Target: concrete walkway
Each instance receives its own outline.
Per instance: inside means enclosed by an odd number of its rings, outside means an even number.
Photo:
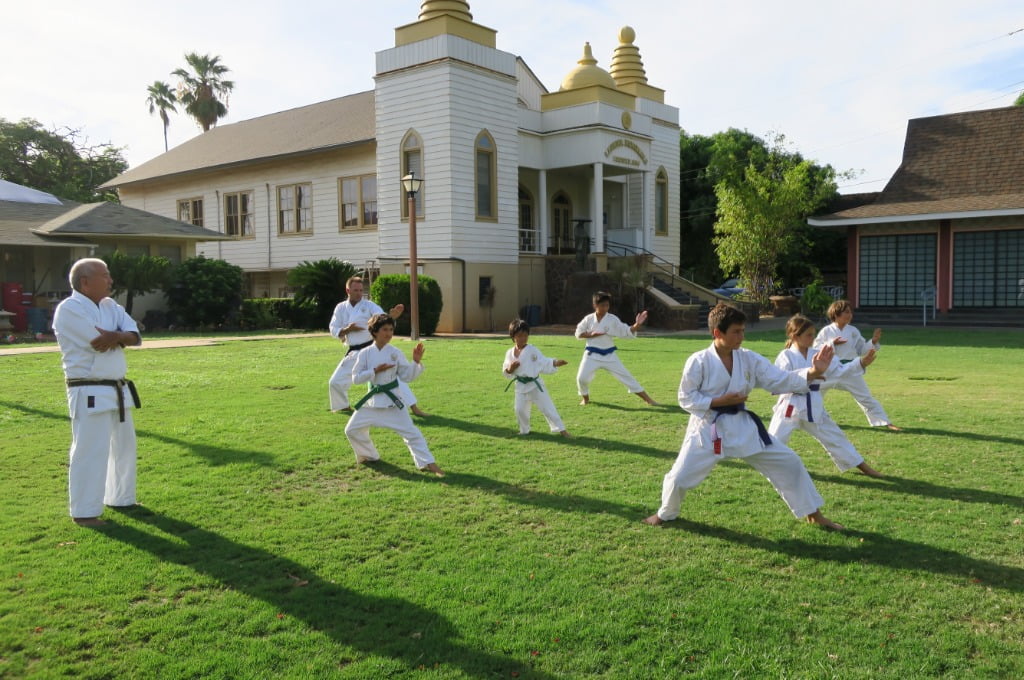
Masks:
[[[209,346],[235,341],[253,341],[319,337],[329,337],[326,332],[274,334],[243,336],[219,336],[189,337],[153,340],[144,339],[143,344],[136,349],[149,349]],[[0,345],[0,356],[54,352],[59,352],[59,347],[54,341],[6,346]],[[709,332],[705,329],[686,331],[674,331],[645,328],[641,331],[641,336],[668,337],[674,336],[685,337],[709,337]],[[783,331],[787,319],[766,317],[761,319],[757,324],[748,326],[748,331],[754,332],[769,331]],[[534,335],[564,335],[571,336],[575,330],[575,325],[553,324],[535,327],[532,331]],[[437,333],[431,338],[504,338],[508,335],[503,331],[476,333]]]

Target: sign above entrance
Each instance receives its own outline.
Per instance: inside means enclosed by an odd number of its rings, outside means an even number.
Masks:
[[[640,167],[641,163],[646,164],[647,160],[646,156],[642,149],[634,141],[627,139],[619,139],[612,142],[605,150],[604,155],[606,158],[610,157],[613,162],[634,167]],[[639,158],[639,160],[618,155],[612,155],[616,150],[625,148],[633,151]]]

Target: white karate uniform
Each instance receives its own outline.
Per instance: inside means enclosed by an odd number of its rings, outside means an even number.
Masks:
[[[136,504],[136,437],[132,417],[133,399],[127,387],[122,387],[125,408],[124,422],[120,422],[117,389],[107,385],[67,387],[67,394],[73,437],[70,449],[68,474],[70,515],[75,518],[98,517],[106,506],[128,506]],[[99,335],[97,328],[138,333],[137,324],[115,300],[106,297],[98,305],[82,293],[75,291],[55,311],[53,326],[61,350],[64,375],[69,379],[119,380],[126,377],[127,366],[124,349],[119,347],[103,352],[96,351],[89,343]]]
[[[345,429],[345,433],[354,450],[357,459],[379,460],[380,456],[369,435],[369,427],[384,427],[397,432],[406,444],[418,468],[422,469],[435,461],[420,430],[414,425],[404,403],[402,407],[397,406],[387,394],[380,393],[374,395],[351,416]],[[357,384],[369,383],[379,385],[387,384],[399,378],[405,382],[411,382],[422,373],[423,367],[420,363],[410,362],[401,351],[389,344],[380,349],[374,344],[358,352],[351,379]],[[374,368],[382,364],[393,364],[392,368],[375,374]],[[401,399],[399,392],[394,393]]]
[[[825,344],[832,343],[835,350],[835,357],[843,363],[848,363],[863,356],[871,349],[880,350],[880,344],[875,344],[863,337],[857,328],[848,324],[841,330],[836,323],[831,323],[820,330],[815,339],[812,350],[816,351]],[[833,384],[826,384],[825,389],[838,389],[850,392],[864,413],[870,425],[874,427],[885,426],[891,422],[880,402],[873,397],[865,380],[863,372],[851,371]],[[834,340],[839,337],[846,339],[845,343],[835,344]]]
[[[589,387],[597,371],[603,369],[608,371],[633,394],[645,391],[640,384],[625,367],[615,351],[604,355],[594,352],[585,351],[577,373],[578,393],[582,396],[589,396]],[[630,327],[613,314],[608,313],[599,322],[596,313],[591,313],[578,323],[574,336],[580,340],[583,333],[601,332],[603,335],[586,339],[586,346],[604,350],[615,347],[614,338],[636,338]]]
[[[339,337],[342,329],[354,322],[365,330],[351,332],[346,335],[344,341],[348,348],[372,341],[372,334],[367,329],[370,318],[376,314],[384,313],[381,307],[367,298],[363,298],[353,306],[347,298],[336,306],[328,329],[333,337]],[[352,371],[358,351],[349,349],[336,368],[329,380],[329,388],[330,410],[336,411],[348,408],[350,404],[348,393],[352,383]],[[401,399],[406,406],[410,407],[417,403],[416,397],[404,382],[400,382]]]
[[[687,431],[676,461],[664,478],[661,505],[657,514],[664,521],[676,519],[686,492],[700,484],[722,458],[742,458],[770,481],[796,517],[804,517],[819,509],[823,502],[799,456],[789,448],[773,438],[768,446],[764,444],[752,419],[747,413],[721,414],[711,409],[710,404],[714,398],[733,392],[749,394],[756,386],[774,392],[806,392],[808,368],[786,373],[755,352],[741,348],[733,351],[733,368],[731,376],[712,346],[689,357],[684,367],[678,393],[679,405],[690,414]],[[722,454],[715,454],[714,435],[717,430]]]
[[[803,394],[781,393],[773,409],[773,416],[768,429],[770,434],[783,444],[787,444],[794,430],[801,429],[816,439],[824,448],[841,473],[860,464],[865,461],[825,409],[824,402],[821,392],[812,390]],[[785,371],[812,368],[813,353],[809,351],[806,357],[794,346],[783,350],[776,358],[775,365]],[[816,380],[811,384],[820,386],[829,382],[842,380],[845,374],[854,371],[863,374],[864,370],[858,359],[843,365],[834,358],[824,380]]]
[[[515,380],[515,412],[519,427],[519,433],[524,435],[530,432],[530,423],[531,405],[535,404],[546,420],[552,432],[561,432],[566,429],[542,380],[538,377],[542,374],[552,374],[557,371],[553,359],[545,357],[537,347],[527,344],[516,358],[514,346],[507,351],[503,365],[503,375],[511,381],[518,377],[533,378],[537,381],[524,383]],[[517,360],[521,363],[514,371],[509,372],[509,367]]]

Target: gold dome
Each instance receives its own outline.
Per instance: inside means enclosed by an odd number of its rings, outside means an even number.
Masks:
[[[593,57],[590,43],[586,42],[583,56],[578,62],[578,66],[571,71],[563,80],[560,87],[560,91],[572,90],[597,85],[612,88],[616,86],[615,81],[609,73],[597,66],[597,60]]]
[[[472,16],[469,10],[469,3],[465,0],[424,0],[421,4],[421,10],[418,18],[422,21],[446,14],[454,16],[467,21],[472,21]]]
[[[636,36],[634,29],[625,25],[619,32],[620,45],[614,50],[610,68],[610,74],[618,86],[633,83],[648,84],[639,49],[633,44]]]

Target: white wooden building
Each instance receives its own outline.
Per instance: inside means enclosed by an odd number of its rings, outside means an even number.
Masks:
[[[288,295],[286,273],[299,262],[334,257],[387,273],[408,272],[409,240],[407,201],[399,179],[411,171],[425,180],[417,201],[418,270],[439,280],[445,298],[438,331],[485,328],[488,318],[512,318],[523,305],[542,305],[545,298],[545,258],[566,256],[576,251],[578,229],[584,229],[598,270],[606,265],[607,255],[634,249],[677,264],[679,249],[679,110],[664,103],[664,92],[648,84],[633,28],[623,27],[608,72],[598,67],[588,43],[556,91],[548,91],[519,56],[496,48],[496,31],[473,22],[468,2],[460,0],[424,0],[417,20],[395,29],[395,46],[376,53],[375,89],[216,128],[111,180],[126,205],[185,220],[233,238],[199,247],[206,256],[226,259],[246,270],[251,296]],[[493,311],[481,304],[481,290],[496,289]]]

